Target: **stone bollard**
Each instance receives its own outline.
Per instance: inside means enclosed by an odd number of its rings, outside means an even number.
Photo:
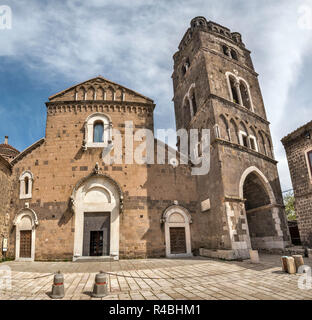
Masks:
[[[258,251],[256,250],[249,250],[250,257],[251,261],[251,263],[255,263],[256,264],[260,262],[259,257]]]
[[[298,272],[299,267],[302,265],[304,265],[304,261],[302,255],[295,255],[291,256],[294,258],[296,268],[296,272]]]
[[[287,256],[283,256],[281,257],[282,267],[282,271],[287,272]]]
[[[102,271],[99,272],[101,273],[96,274],[95,281],[93,289],[92,297],[100,298],[106,296],[107,294],[107,279],[106,274]]]
[[[286,258],[287,268],[287,272],[290,274],[295,274],[296,272],[296,267],[295,262],[293,257],[288,257]]]
[[[52,288],[52,293],[50,297],[53,299],[60,299],[64,297],[64,278],[63,273],[62,275],[60,271],[54,275],[54,280]]]

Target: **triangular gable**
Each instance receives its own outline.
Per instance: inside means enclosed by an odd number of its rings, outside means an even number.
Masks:
[[[98,76],[73,86],[58,93],[49,97],[50,102],[63,101],[73,101],[94,100],[99,101],[103,100],[108,101],[121,101],[134,102],[147,103],[152,104],[153,100],[145,96],[125,87],[106,79],[102,76]]]

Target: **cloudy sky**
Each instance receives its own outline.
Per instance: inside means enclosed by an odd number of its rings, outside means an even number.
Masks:
[[[288,133],[312,119],[311,105],[312,41],[312,0],[250,0],[246,1],[234,0],[114,0],[63,1],[31,0],[1,0],[0,5],[9,5],[12,10],[12,30],[0,30],[0,139],[9,134],[10,144],[22,150],[45,135],[45,103],[49,96],[76,83],[98,75],[101,75],[152,98],[157,105],[155,112],[155,128],[174,128],[173,95],[171,78],[173,63],[172,57],[192,18],[199,15],[216,22],[242,34],[246,47],[252,51],[253,62],[258,73],[273,138],[276,158],[279,162],[279,171],[283,191],[292,188],[285,153],[280,139]]]

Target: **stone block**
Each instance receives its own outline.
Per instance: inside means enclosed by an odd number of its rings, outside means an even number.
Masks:
[[[257,250],[249,250],[250,260],[251,258],[251,263],[255,263],[256,264],[260,262],[259,255]]]
[[[291,256],[294,258],[296,268],[296,272],[298,272],[299,267],[303,265],[304,265],[304,261],[302,255],[295,255]]]

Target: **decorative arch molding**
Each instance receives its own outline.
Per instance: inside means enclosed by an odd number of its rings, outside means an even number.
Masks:
[[[231,76],[235,81],[235,85],[238,86],[237,90],[239,102],[239,104],[243,106],[243,103],[241,93],[239,87],[240,82],[243,82],[247,89],[248,94],[250,101],[250,108],[253,113],[255,111],[250,90],[250,86],[247,81],[243,78],[239,76],[237,72],[233,73],[229,71],[228,70],[225,74],[227,82],[229,93],[229,95],[231,99],[232,102],[233,100],[233,96],[231,88],[230,80]],[[245,105],[244,107],[245,107],[248,109]]]
[[[83,146],[85,150],[88,148],[102,148],[107,147],[110,142],[111,142],[112,136],[112,121],[110,116],[104,113],[100,112],[95,112],[87,117],[84,124],[85,134],[84,139]],[[94,134],[94,127],[95,123],[99,123],[98,122],[103,124],[103,133],[102,142],[94,142],[93,136]]]
[[[27,208],[21,208],[17,213],[13,221],[13,225],[16,226],[21,220],[24,216],[29,216],[31,219],[32,223],[32,227],[35,227],[39,225],[39,223],[37,215],[33,209]]]
[[[79,180],[74,187],[70,198],[73,205],[74,205],[74,200],[76,196],[77,190],[91,178],[94,177],[101,177],[108,180],[109,181],[115,186],[118,191],[119,196],[120,212],[121,214],[123,211],[123,203],[124,197],[122,189],[119,183],[109,176],[109,175],[101,173],[96,172],[97,169],[95,168],[93,172]]]
[[[119,258],[119,224],[120,214],[123,210],[123,193],[119,184],[108,175],[98,173],[98,165],[96,165],[92,173],[78,181],[73,190],[70,200],[71,209],[75,216],[75,226],[74,245],[73,260],[88,258],[89,252],[88,248],[89,246],[88,241],[90,241],[88,231],[85,230],[85,223],[86,215],[95,214],[95,219],[99,219],[101,215],[105,214],[107,218],[106,231],[108,235],[107,242],[107,251],[103,249],[102,255],[109,255],[117,259]]]
[[[252,167],[247,168],[242,175],[239,184],[239,195],[240,199],[243,199],[243,191],[244,183],[247,177],[250,173],[255,173],[259,178],[262,183],[263,186],[267,192],[270,199],[271,204],[276,204],[276,199],[274,193],[270,184],[268,180],[264,174],[256,167],[254,166],[250,166]]]
[[[188,100],[190,108],[190,112],[191,120],[195,114],[194,113],[194,108],[191,94],[194,92],[195,92],[195,83],[192,83],[189,88],[183,99],[183,107],[185,107],[185,103],[187,99]]]
[[[190,225],[192,221],[191,215],[187,209],[177,204],[175,204],[168,207],[163,213],[160,221],[165,224],[165,232],[166,254],[167,257],[183,257],[192,256],[191,245]],[[185,237],[185,252],[181,253],[175,253],[172,248],[171,241],[171,234],[172,230],[182,229],[183,227],[184,229]]]
[[[24,208],[19,210],[15,217],[13,221],[13,225],[14,225],[16,229],[15,249],[15,260],[20,261],[34,261],[35,257],[35,246],[36,228],[39,224],[37,215],[34,210],[28,208]],[[31,242],[30,257],[25,257],[21,256],[21,234],[26,231],[31,233],[31,237],[30,244]]]
[[[32,198],[32,189],[34,178],[33,179],[33,174],[28,169],[21,174],[19,178],[20,184],[20,194],[19,198],[22,199],[28,199]]]

